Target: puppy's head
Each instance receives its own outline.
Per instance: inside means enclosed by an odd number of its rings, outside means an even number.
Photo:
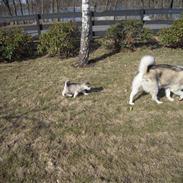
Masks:
[[[82,84],[82,88],[85,90],[91,90],[91,87],[89,82],[86,82]]]

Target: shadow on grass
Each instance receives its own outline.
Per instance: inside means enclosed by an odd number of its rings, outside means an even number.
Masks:
[[[103,87],[95,87],[91,88],[91,90],[87,93],[100,92],[103,90]]]
[[[112,56],[113,55],[114,55],[120,51],[118,50],[112,50],[114,51],[110,51],[109,53],[106,53],[93,59],[90,59],[88,63],[90,65],[92,65],[98,62],[102,61],[108,57]]]
[[[78,62],[72,64],[72,67],[77,68],[81,67],[84,68],[91,67],[95,66],[96,63],[104,60],[108,57],[109,57],[116,54],[117,53],[119,53],[119,51],[118,51],[114,50],[116,51],[111,51],[95,58],[89,60],[88,63],[89,64],[84,65],[80,65],[80,63]]]
[[[141,91],[135,96],[134,101],[134,102],[139,99],[143,96],[147,95],[151,95],[150,94],[143,91]],[[164,89],[160,89],[158,93],[158,99],[160,99],[164,97],[165,97],[165,90]]]
[[[9,109],[8,111],[8,109],[1,111],[0,112],[0,119],[4,119],[10,122],[14,127],[18,127],[21,125],[18,122],[21,120],[25,119],[30,120],[36,123],[40,124],[42,125],[40,126],[45,126],[41,124],[50,124],[48,123],[51,121],[47,121],[40,119],[37,118],[32,116],[35,112],[36,113],[47,109],[51,106],[46,106],[48,107],[40,108],[28,109],[24,112],[20,112],[16,113],[15,110]],[[31,113],[31,117],[30,115]]]
[[[139,48],[146,47],[152,50],[161,48],[162,47],[159,43],[158,41],[154,40],[144,43],[139,43],[134,46],[137,48]]]
[[[143,96],[147,95],[149,93],[143,92],[145,91],[140,91],[134,98],[133,102],[134,102],[139,99]]]
[[[91,90],[86,90],[85,92],[89,94],[92,93],[100,92],[105,88],[101,87],[92,87]],[[85,95],[83,93],[79,93],[77,97],[78,97]]]

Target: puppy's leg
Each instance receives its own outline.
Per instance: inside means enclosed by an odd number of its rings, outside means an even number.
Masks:
[[[150,91],[151,97],[152,95],[152,100],[156,102],[158,104],[162,104],[164,102],[159,101],[158,96],[157,98],[158,92],[158,88],[157,86],[154,90]]]
[[[62,96],[65,96],[65,89],[63,89],[62,94]]]
[[[85,91],[81,92],[85,95],[87,95],[89,94]]]
[[[141,78],[139,78],[138,74],[134,79],[132,83],[132,90],[130,96],[129,103],[130,105],[134,105],[133,99],[135,96],[139,91],[141,87]]]
[[[167,88],[166,90],[165,88],[165,93],[168,100],[172,102],[173,101],[175,100],[171,97],[171,92],[169,88]]]
[[[79,93],[77,91],[75,92],[73,97],[76,98],[76,97]]]
[[[66,94],[66,96],[70,97],[74,96],[71,94]]]

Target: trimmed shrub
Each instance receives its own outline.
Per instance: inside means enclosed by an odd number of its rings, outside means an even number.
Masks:
[[[14,29],[0,29],[0,59],[8,61],[18,60],[27,57],[31,56],[32,52],[33,52],[32,45],[32,37],[22,31],[21,29],[17,28]]]
[[[150,31],[150,30],[143,28],[143,24],[141,21],[135,20],[129,20],[125,21],[122,21],[119,23],[112,26],[112,27],[108,29],[104,38],[102,41],[102,43],[105,47],[109,49],[118,50],[122,48],[127,48],[132,49],[134,48],[136,44],[146,42],[152,39],[152,34]]]
[[[159,34],[159,38],[160,44],[164,45],[163,46],[176,48],[179,47],[183,47],[183,16],[182,18],[174,22],[171,27],[164,29],[161,30]]]
[[[80,39],[80,34],[78,26],[75,23],[71,22],[63,22],[61,23],[56,23],[51,26],[48,31],[49,32],[43,33],[40,37],[38,47],[38,52],[41,54],[49,54],[49,56],[52,56],[59,55],[62,57],[69,57],[78,54],[79,48]]]

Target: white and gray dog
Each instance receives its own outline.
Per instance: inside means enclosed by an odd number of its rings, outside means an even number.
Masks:
[[[65,96],[73,97],[75,98],[79,94],[81,93],[85,95],[88,95],[87,91],[90,91],[91,90],[91,86],[90,88],[89,83],[71,83],[71,82],[67,80],[66,82],[65,80],[64,88],[62,92],[62,95]]]
[[[159,89],[163,88],[165,91],[166,96],[169,101],[174,101],[174,100],[171,96],[171,92],[179,96],[181,101],[183,98],[183,67],[181,66],[175,65],[161,64],[157,64],[156,66],[155,59],[153,56],[145,56],[141,59],[138,71],[138,73],[134,78],[132,84],[132,90],[130,96],[129,105],[134,105],[133,101],[136,94],[141,90],[151,94],[152,98],[157,104],[161,104],[162,102],[158,100],[157,94],[158,96]]]

